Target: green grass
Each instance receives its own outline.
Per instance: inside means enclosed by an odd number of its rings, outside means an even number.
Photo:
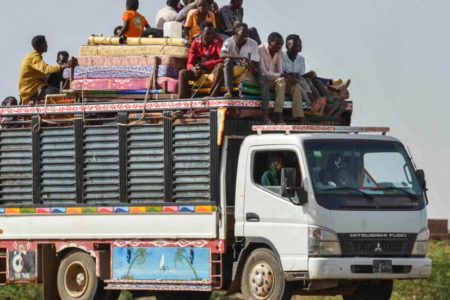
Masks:
[[[450,241],[443,241],[441,242],[431,242],[429,248],[429,255],[433,260],[433,270],[430,280],[415,280],[395,281],[394,292],[392,300],[450,300]],[[39,300],[43,299],[43,293],[40,285],[9,285],[0,287],[0,300]],[[301,297],[297,298],[293,298],[293,300],[330,300],[343,299],[340,297]],[[131,294],[124,292],[121,296],[120,300],[131,300]],[[215,293],[212,298],[214,300],[220,300],[222,293]],[[240,299],[237,297],[227,297],[227,300],[234,300]]]

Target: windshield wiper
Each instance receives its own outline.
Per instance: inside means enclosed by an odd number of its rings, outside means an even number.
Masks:
[[[341,191],[353,191],[358,193],[362,195],[367,199],[370,200],[374,200],[374,197],[371,195],[360,190],[356,188],[350,187],[336,187],[338,188],[333,188],[323,189],[321,190],[326,192]]]
[[[398,187],[385,187],[381,188],[376,188],[371,190],[376,191],[399,191],[408,196],[408,198],[409,198],[414,201],[419,201],[419,198],[414,194],[402,188]]]

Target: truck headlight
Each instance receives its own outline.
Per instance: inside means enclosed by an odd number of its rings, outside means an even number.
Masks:
[[[426,228],[419,232],[417,236],[416,241],[413,248],[412,256],[426,256],[428,251],[429,230]]]
[[[332,231],[317,227],[309,227],[309,240],[308,238],[309,246],[309,256],[338,256],[342,255],[342,253],[340,245],[339,240],[336,234]]]

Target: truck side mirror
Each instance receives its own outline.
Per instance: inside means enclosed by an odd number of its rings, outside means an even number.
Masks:
[[[281,172],[281,196],[289,199],[293,204],[298,205],[304,205],[307,201],[307,194],[304,189],[300,187],[296,187],[296,178],[297,172],[295,168],[283,168]]]
[[[416,170],[416,175],[420,185],[425,192],[427,191],[427,186],[425,174],[424,170],[420,169],[421,170]]]

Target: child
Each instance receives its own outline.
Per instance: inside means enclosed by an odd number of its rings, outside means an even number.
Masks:
[[[19,124],[11,123],[12,122],[16,122],[18,121],[17,116],[13,116],[9,117],[0,117],[0,128],[16,128],[21,126]],[[1,102],[1,106],[6,107],[17,106],[18,102],[16,98],[11,96],[6,98]]]
[[[149,23],[147,22],[146,18],[137,12],[139,5],[139,0],[126,0],[126,10],[123,14],[122,19],[124,22],[123,27],[117,36],[134,37],[141,37],[141,36],[145,29],[150,29]]]
[[[210,11],[211,5],[208,0],[197,0],[197,9],[194,9],[189,12],[187,18],[185,25],[185,35],[190,38],[188,39],[192,42],[202,31],[201,26],[204,22],[209,22],[213,24],[215,28],[217,28],[216,24],[215,15]]]

